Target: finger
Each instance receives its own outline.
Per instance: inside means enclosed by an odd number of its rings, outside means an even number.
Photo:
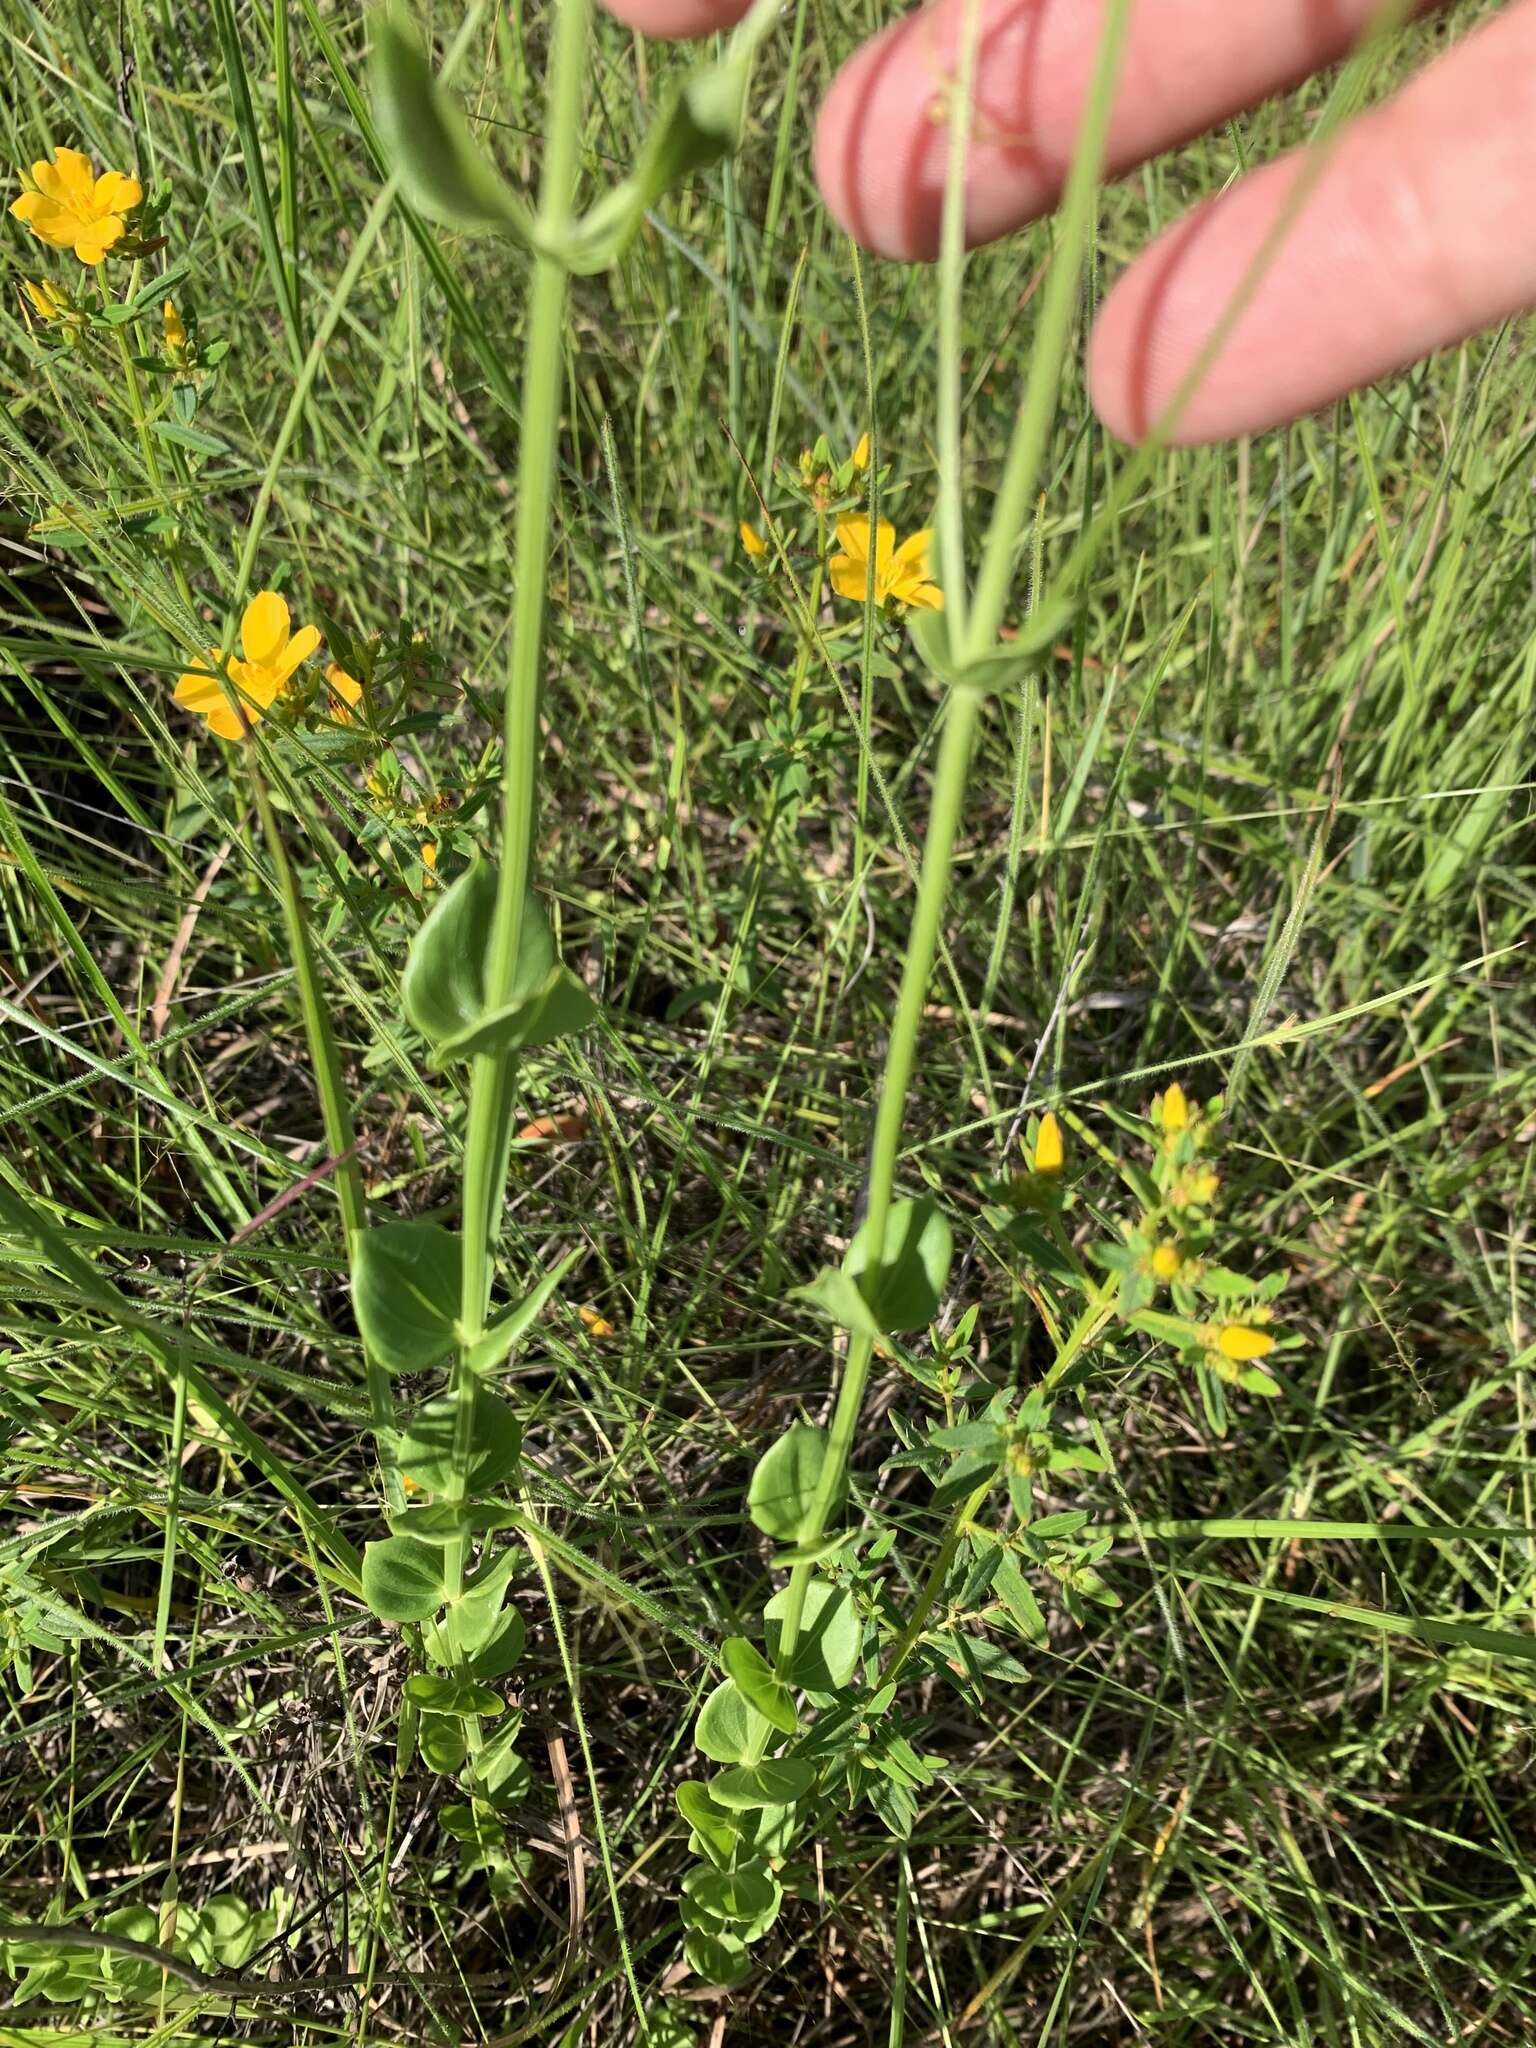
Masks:
[[[1379,10],[1381,0],[1137,0],[1125,34],[1108,150],[1110,170],[1116,173],[1254,103],[1341,55]],[[955,71],[968,0],[938,0],[875,36],[840,70],[817,124],[815,161],[823,196],[843,228],[877,253],[912,260],[936,256],[949,144],[940,95]],[[976,103],[966,182],[966,237],[974,244],[992,239],[1053,208],[1065,178],[1098,52],[1107,0],[981,0]]]
[[[1339,139],[1173,436],[1187,444],[1255,430],[1300,414],[1536,304],[1536,0],[1522,0],[1432,65],[1394,100],[1358,119]],[[1283,211],[1306,162],[1300,151],[1258,172],[1172,229],[1140,257],[1106,302],[1093,345],[1089,375],[1096,404],[1109,427],[1128,438],[1141,438],[1175,396]]]
[[[747,12],[752,0],[603,0],[608,10],[622,22],[647,35],[670,39],[694,38],[734,26]]]

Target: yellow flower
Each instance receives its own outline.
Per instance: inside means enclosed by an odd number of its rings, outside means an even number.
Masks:
[[[337,722],[345,724],[351,721],[352,710],[363,697],[363,685],[336,662],[331,662],[323,672],[331,694],[331,712]]]
[[[874,599],[880,605],[891,599],[903,606],[926,609],[943,609],[943,593],[930,578],[928,554],[932,530],[921,529],[896,548],[894,528],[888,521],[879,522],[875,547]],[[838,519],[836,533],[839,550],[829,564],[833,588],[842,596],[859,603],[865,599],[868,582],[870,523],[864,516]]]
[[[867,470],[870,461],[871,445],[869,432],[865,431],[861,436],[851,458],[852,468],[861,473]]]
[[[45,280],[37,282],[23,279],[22,289],[38,317],[46,322],[65,318],[72,310],[68,297],[60,288]]]
[[[184,354],[187,344],[187,333],[183,322],[172,300],[168,297],[163,304],[163,329],[165,350],[168,356],[174,360],[178,359]]]
[[[615,1336],[614,1325],[590,1306],[580,1306],[578,1310],[578,1316],[591,1336],[599,1340]]]
[[[320,645],[320,631],[312,624],[292,633],[289,606],[279,593],[263,590],[244,608],[240,630],[243,659],[231,658],[227,664],[229,677],[248,721],[254,724],[286,687],[291,675]],[[209,651],[206,668],[182,673],[174,692],[175,702],[204,719],[213,733],[228,740],[242,737],[243,720],[219,674],[223,651],[216,647]]]
[[[764,556],[767,550],[767,542],[752,524],[744,520],[739,524],[739,534],[741,542],[749,557],[755,560]]]
[[[1155,1277],[1164,1282],[1169,1282],[1176,1278],[1182,1269],[1183,1262],[1177,1247],[1169,1242],[1161,1242],[1153,1249],[1150,1261],[1151,1269]]]
[[[1189,1122],[1189,1105],[1183,1089],[1178,1082],[1173,1082],[1164,1094],[1154,1100],[1153,1116],[1167,1136],[1173,1137],[1185,1130]]]
[[[427,886],[435,885],[436,877],[435,873],[438,857],[438,843],[431,841],[421,843],[420,856],[424,870],[424,881]]]
[[[1061,1172],[1064,1162],[1064,1146],[1060,1124],[1054,1112],[1048,1111],[1041,1120],[1032,1163],[1033,1171],[1039,1174],[1055,1174]]]
[[[89,155],[61,147],[53,159],[33,163],[31,174],[36,189],[24,191],[10,206],[11,215],[29,225],[38,238],[54,248],[72,249],[82,263],[96,266],[126,231],[125,215],[142,202],[142,188],[135,178],[111,169],[96,178]]]
[[[1226,1324],[1216,1332],[1216,1346],[1224,1358],[1236,1363],[1246,1362],[1263,1358],[1274,1349],[1275,1339],[1263,1331],[1243,1324]]]

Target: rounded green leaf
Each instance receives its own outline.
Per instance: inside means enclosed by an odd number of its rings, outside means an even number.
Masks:
[[[809,1424],[795,1423],[760,1459],[748,1488],[748,1511],[758,1529],[780,1541],[797,1542],[808,1521],[825,1458],[826,1432]]]
[[[454,1773],[462,1766],[468,1753],[469,1732],[464,1721],[458,1717],[427,1712],[420,1715],[417,1731],[417,1746],[423,1761],[430,1770],[444,1775]]]
[[[730,1871],[701,1868],[688,1872],[683,1881],[684,1893],[720,1920],[751,1919],[771,1902],[776,1885],[765,1864],[750,1862]]]
[[[375,1616],[388,1621],[416,1621],[428,1619],[442,1603],[445,1596],[442,1549],[407,1536],[393,1536],[366,1544],[362,1562],[361,1579],[363,1598]]]
[[[518,955],[507,1002],[492,1007],[487,988],[498,881],[497,867],[478,860],[439,899],[413,939],[402,981],[402,1000],[408,1019],[432,1045],[440,1062],[488,1051],[541,1044],[587,1026],[597,1009],[584,985],[559,964],[545,914],[535,897],[527,897],[520,926]]]
[[[931,1197],[914,1201],[904,1200],[893,1203],[887,1219],[880,1272],[866,1281],[869,1248],[866,1225],[855,1237],[843,1261],[842,1272],[859,1284],[880,1329],[897,1333],[926,1327],[938,1312],[953,1253],[953,1237],[948,1221]]]
[[[709,1792],[719,1805],[728,1809],[749,1811],[757,1808],[792,1806],[809,1791],[815,1779],[814,1766],[800,1758],[767,1759],[755,1765],[738,1766],[722,1772],[710,1781]]]
[[[679,1811],[712,1859],[723,1866],[730,1858],[740,1838],[740,1832],[734,1816],[712,1798],[707,1787],[699,1781],[687,1780],[678,1785],[674,1795]]]
[[[852,1593],[825,1580],[813,1580],[807,1589],[800,1632],[787,1676],[790,1685],[815,1693],[835,1693],[847,1687],[858,1661],[862,1630]],[[766,1642],[776,1661],[782,1621],[788,1605],[788,1587],[777,1593],[764,1609]]]
[[[457,1676],[431,1673],[418,1673],[407,1679],[404,1690],[406,1697],[419,1707],[432,1713],[465,1717],[497,1715],[505,1711],[505,1701],[487,1687]]]
[[[371,1354],[390,1371],[421,1371],[436,1363],[454,1344],[460,1293],[460,1242],[456,1235],[438,1225],[418,1220],[383,1224],[360,1234],[353,1253],[352,1298],[358,1327]]]
[[[715,1761],[728,1764],[741,1763],[755,1744],[761,1744],[771,1731],[771,1725],[749,1702],[732,1680],[727,1679],[711,1692],[700,1711],[695,1728],[695,1744],[701,1752]]]
[[[722,1646],[722,1660],[728,1673],[752,1705],[781,1733],[792,1735],[798,1731],[798,1721],[791,1695],[755,1646],[745,1638],[729,1638]]]
[[[401,1472],[427,1493],[438,1494],[454,1490],[455,1466],[454,1449],[459,1417],[458,1402],[445,1394],[425,1403],[405,1421],[398,1441],[395,1460]],[[516,1472],[521,1448],[521,1426],[509,1405],[491,1392],[479,1388],[475,1393],[469,1438],[466,1482],[461,1491],[478,1497],[495,1489]]]
[[[687,1934],[684,1953],[689,1967],[703,1983],[725,1987],[737,1984],[748,1974],[752,1966],[744,1942],[724,1931],[717,1934],[695,1930]]]

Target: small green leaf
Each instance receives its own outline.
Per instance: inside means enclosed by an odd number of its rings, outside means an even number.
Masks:
[[[851,1591],[824,1580],[814,1580],[807,1587],[800,1632],[787,1676],[789,1684],[816,1694],[837,1693],[847,1686],[856,1667],[863,1633]],[[789,1589],[785,1587],[771,1599],[764,1610],[767,1644],[776,1661],[782,1621],[787,1610]],[[739,1758],[717,1759],[734,1762]]]
[[[734,52],[719,63],[700,68],[687,78],[666,113],[651,126],[632,174],[596,203],[576,226],[560,253],[571,269],[587,274],[611,265],[637,231],[646,211],[671,187],[730,153],[739,139],[749,67],[745,56]]]
[[[715,1761],[727,1764],[739,1763],[769,1735],[771,1724],[750,1703],[733,1681],[727,1679],[710,1693],[699,1713],[695,1729],[695,1744],[701,1752]]]
[[[437,1362],[454,1344],[460,1291],[460,1245],[457,1236],[436,1224],[415,1221],[389,1223],[364,1231],[355,1242],[351,1293],[358,1327],[371,1354],[390,1371],[422,1371]]]
[[[472,1372],[484,1375],[500,1366],[533,1323],[583,1249],[579,1245],[550,1272],[542,1277],[530,1292],[496,1321],[468,1353],[465,1363]]]
[[[698,1930],[687,1933],[684,1954],[689,1967],[705,1985],[728,1987],[738,1983],[751,1971],[752,1965],[744,1943],[723,1930],[719,1933],[706,1933]]]
[[[439,899],[412,941],[400,989],[407,1018],[433,1046],[439,1064],[483,1052],[538,1045],[587,1027],[597,1008],[585,986],[560,965],[546,918],[536,898],[528,896],[520,926],[518,954],[507,1002],[492,1007],[487,988],[498,881],[496,866],[483,860],[475,862]]]
[[[1016,639],[1002,643],[968,662],[962,662],[950,643],[949,615],[941,611],[913,610],[907,620],[909,636],[926,669],[934,677],[955,687],[985,694],[1011,687],[1041,665],[1048,651],[1071,621],[1074,607],[1070,600],[1058,599],[1039,608]]]
[[[878,1339],[882,1333],[878,1323],[856,1282],[839,1269],[830,1267],[822,1269],[810,1283],[789,1290],[791,1298],[806,1300],[837,1327],[871,1340]]]
[[[843,1273],[858,1284],[880,1329],[897,1332],[923,1328],[937,1315],[953,1252],[953,1237],[947,1220],[931,1197],[914,1201],[904,1200],[892,1204],[886,1226],[880,1274],[868,1281],[865,1271],[870,1249],[865,1225],[855,1237],[843,1261]]]
[[[751,1810],[763,1807],[792,1806],[809,1791],[815,1779],[815,1767],[801,1758],[767,1759],[759,1764],[730,1768],[710,1780],[709,1792],[720,1805],[733,1810]]]
[[[455,1478],[454,1446],[459,1420],[458,1401],[451,1395],[442,1395],[419,1407],[404,1423],[395,1454],[401,1472],[426,1492],[440,1494],[453,1490]],[[465,1483],[459,1491],[472,1496],[487,1495],[516,1472],[521,1448],[521,1426],[509,1405],[493,1394],[478,1388],[474,1395],[471,1424],[468,1434]]]
[[[1238,1386],[1251,1393],[1271,1397],[1278,1396],[1281,1390],[1278,1382],[1268,1373],[1256,1366],[1249,1366],[1238,1374]]]
[[[714,1799],[701,1781],[689,1780],[678,1784],[674,1796],[680,1813],[706,1847],[707,1853],[722,1866],[728,1862],[740,1838],[740,1832],[734,1816]]]
[[[532,244],[532,217],[526,205],[509,189],[479,147],[462,115],[434,77],[422,48],[403,21],[382,13],[373,24],[372,84],[375,119],[384,154],[397,173],[405,196],[422,212],[443,224],[468,230],[497,228]]]
[[[517,1711],[498,1724],[472,1760],[461,1781],[464,1789],[473,1797],[485,1799],[494,1805],[507,1806],[518,1803],[527,1796],[531,1782],[531,1771],[525,1759],[518,1754],[515,1745],[521,1729],[523,1715]]]
[[[1005,1557],[998,1559],[991,1582],[991,1590],[1003,1603],[1022,1637],[1032,1643],[1042,1643],[1047,1640],[1048,1631],[1045,1617],[1030,1586],[1011,1559]]]
[[[748,1511],[756,1527],[768,1535],[784,1542],[797,1543],[808,1524],[825,1457],[826,1432],[809,1424],[796,1423],[765,1453],[756,1466],[748,1491]]]
[[[361,1581],[363,1598],[372,1612],[383,1621],[415,1621],[428,1619],[445,1600],[442,1550],[407,1536],[393,1536],[366,1544],[362,1562]]]
[[[752,1921],[775,1905],[780,1892],[777,1881],[763,1864],[748,1863],[728,1872],[702,1866],[690,1871],[684,1879],[683,1890],[708,1912],[725,1921]]]
[[[465,1717],[497,1715],[505,1711],[505,1701],[487,1687],[454,1675],[418,1673],[406,1680],[405,1696],[419,1707],[432,1713]]]
[[[431,1771],[446,1775],[457,1771],[463,1764],[468,1753],[469,1732],[464,1721],[458,1717],[427,1712],[420,1716],[417,1731],[417,1745],[423,1761]]]
[[[798,1721],[791,1695],[755,1646],[745,1637],[730,1638],[722,1644],[721,1653],[726,1670],[750,1703],[781,1733],[792,1735],[798,1731]]]

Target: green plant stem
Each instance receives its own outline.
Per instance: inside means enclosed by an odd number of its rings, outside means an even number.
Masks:
[[[914,1064],[922,1013],[936,950],[980,704],[976,693],[961,690],[950,693],[935,772],[931,815],[876,1116],[863,1229],[867,1251],[863,1284],[866,1293],[875,1285],[883,1264],[887,1223],[893,1198],[903,1110]],[[851,1339],[818,1485],[800,1542],[808,1549],[821,1541],[834,1501],[839,1497],[872,1359],[873,1340],[857,1334]],[[786,1672],[798,1642],[812,1565],[802,1562],[793,1567],[777,1657],[781,1677]]]
[[[298,985],[303,1021],[321,1107],[325,1141],[331,1157],[337,1162],[334,1177],[350,1268],[358,1238],[367,1226],[366,1196],[355,1148],[355,1127],[330,1015],[323,993],[297,881],[268,792],[253,757],[250,764],[250,781],[263,834],[278,883],[285,931]],[[387,1372],[365,1349],[365,1371],[371,1427],[377,1439],[394,1426],[394,1399]],[[386,1497],[392,1509],[404,1506],[404,1497],[399,1475],[388,1459],[381,1457]]]
[[[1094,208],[1130,0],[1108,0],[1095,69],[1059,216],[1057,252],[1047,281],[1024,402],[1014,428],[983,551],[967,631],[960,644],[964,659],[976,658],[993,647],[1010,595],[1017,543],[1036,485],[1058,396],[1067,342],[1092,229]]]
[[[873,1689],[877,1692],[895,1681],[917,1642],[941,1594],[964,1534],[992,1487],[994,1476],[990,1474],[953,1513],[938,1554],[934,1561],[914,1609]]]
[[[561,401],[563,342],[568,274],[558,255],[540,254],[534,258],[523,394],[515,534],[512,642],[505,696],[502,757],[503,815],[500,869],[486,980],[488,1007],[505,1007],[513,984],[530,874],[535,823],[546,582]],[[495,1052],[478,1055],[472,1063],[464,1171],[460,1349],[455,1370],[456,1415],[454,1468],[462,1480],[467,1473],[476,1385],[467,1354],[485,1329],[499,1220],[509,1157],[509,1138],[515,1090],[515,1054]],[[537,219],[544,248],[558,250],[569,228],[576,183],[590,0],[561,0],[556,23],[545,119],[546,146]],[[450,1545],[446,1560],[449,1595],[461,1588],[465,1545]]]

